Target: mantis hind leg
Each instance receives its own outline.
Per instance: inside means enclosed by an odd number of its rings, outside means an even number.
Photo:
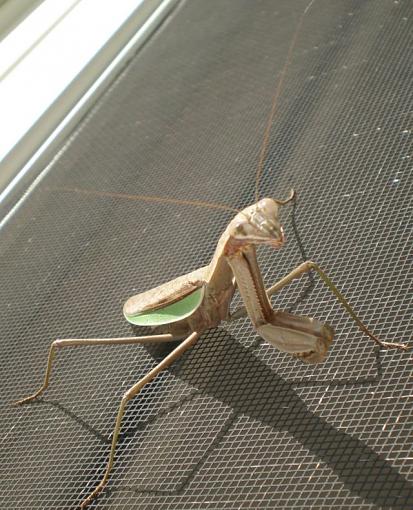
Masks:
[[[349,303],[327,275],[314,261],[307,261],[302,264],[267,290],[267,295],[271,296],[293,280],[299,277],[303,274],[312,270],[316,271],[324,283],[335,296],[342,305],[353,320],[358,326],[362,332],[369,336],[372,340],[382,348],[406,350],[410,349],[407,345],[399,343],[384,342],[377,338],[358,317]]]
[[[113,465],[116,447],[120,430],[122,420],[127,403],[139,393],[143,387],[153,379],[163,370],[168,367],[186,351],[194,345],[200,336],[198,332],[193,332],[177,347],[157,365],[123,395],[118,412],[113,433],[111,449],[105,473],[101,481],[95,489],[80,505],[81,509],[86,508],[92,501],[103,489],[107,482]]]
[[[104,339],[67,339],[54,341],[50,346],[44,381],[42,386],[33,394],[14,403],[20,405],[35,399],[43,393],[48,387],[52,370],[54,360],[58,349],[61,348],[77,346],[100,345],[126,345],[146,343],[152,343],[169,342],[175,340],[175,336],[168,334],[163,335],[158,335],[135,337],[131,337]]]

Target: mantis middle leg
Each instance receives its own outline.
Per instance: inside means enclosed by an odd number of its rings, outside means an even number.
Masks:
[[[168,367],[186,351],[194,345],[200,336],[198,332],[193,332],[156,366],[149,372],[123,395],[118,412],[113,433],[112,443],[107,466],[103,477],[101,481],[95,489],[80,505],[81,509],[86,508],[97,495],[102,491],[108,480],[110,472],[112,468],[122,420],[127,403],[139,393],[144,386],[152,380],[162,371]]]
[[[406,351],[410,349],[408,346],[400,343],[384,342],[377,338],[366,326],[357,315],[347,300],[334,284],[325,272],[313,261],[306,261],[300,265],[272,286],[265,291],[269,297],[276,293],[295,279],[312,270],[316,271],[324,283],[331,291],[346,310],[350,316],[362,331],[381,347],[387,349],[394,348]],[[233,314],[233,318],[239,318],[246,315],[246,311],[245,308],[240,308]]]
[[[177,339],[173,335],[167,334],[162,335],[156,335],[136,337],[131,337],[99,339],[73,339],[55,340],[50,346],[44,382],[37,392],[14,403],[19,405],[33,400],[42,394],[47,388],[49,384],[53,363],[56,355],[57,349],[66,347],[96,345],[126,345],[146,343],[170,342]]]
[[[387,349],[394,348],[406,351],[410,349],[406,344],[387,342],[382,341],[375,336],[360,319],[344,296],[337,288],[325,272],[313,261],[306,261],[299,266],[267,290],[267,295],[271,296],[293,280],[299,277],[303,274],[312,270],[316,271],[324,283],[335,296],[358,326],[360,330],[370,337],[373,341],[381,347]]]

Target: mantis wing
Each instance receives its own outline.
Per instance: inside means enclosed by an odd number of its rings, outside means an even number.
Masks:
[[[133,324],[143,326],[156,326],[179,321],[189,316],[198,308],[202,301],[204,296],[205,277],[209,266],[206,266],[186,275],[182,276],[155,288],[132,297],[126,301],[123,311],[127,321]]]
[[[170,305],[151,311],[143,312],[137,315],[128,315],[124,313],[126,320],[132,324],[142,326],[156,326],[179,321],[191,315],[200,305],[204,296],[204,287],[201,287],[188,295]]]

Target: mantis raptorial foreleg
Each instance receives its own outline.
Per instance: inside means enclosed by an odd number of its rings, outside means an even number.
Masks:
[[[131,337],[99,339],[69,339],[57,340],[52,343],[50,347],[49,352],[44,382],[36,393],[14,403],[17,404],[22,404],[33,400],[43,393],[47,388],[49,384],[53,363],[58,349],[66,347],[81,346],[112,345],[127,345],[145,343],[149,343],[170,342],[177,339],[173,335],[167,334],[162,335],[156,335],[136,337]]]
[[[107,466],[105,473],[100,483],[90,495],[84,500],[80,506],[82,509],[89,505],[92,500],[102,491],[108,480],[110,472],[112,468],[122,420],[127,403],[139,393],[144,386],[152,380],[162,371],[168,367],[186,351],[194,345],[200,336],[198,332],[193,332],[156,366],[149,372],[123,395],[118,412],[113,433],[112,443]]]
[[[315,270],[322,280],[343,306],[362,332],[366,334],[375,342],[380,346],[384,348],[397,348],[403,350],[407,350],[410,348],[404,344],[387,342],[383,342],[374,335],[360,319],[346,299],[323,270],[314,261],[306,261],[300,265],[272,286],[265,291],[269,297],[276,293],[288,284],[311,270]],[[240,308],[230,317],[233,319],[240,318],[246,315],[246,311],[245,308]]]

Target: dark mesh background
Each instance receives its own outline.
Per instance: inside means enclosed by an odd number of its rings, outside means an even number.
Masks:
[[[240,208],[254,201],[255,172],[271,101],[297,22],[308,1],[192,0],[183,3],[137,55],[51,161],[43,161],[44,176],[3,229],[1,239],[1,508],[74,509],[99,481],[105,467],[114,420],[122,394],[157,362],[143,346],[68,349],[59,354],[51,386],[42,400],[20,408],[10,404],[41,385],[49,343],[56,338],[125,336],[132,333],[122,315],[122,303],[130,296],[208,263],[231,212],[84,194],[61,189],[68,188],[213,201]],[[318,282],[304,300],[299,298],[308,281],[305,277],[274,298],[274,305],[327,321],[338,331],[327,362],[310,367],[258,341],[247,319],[207,333],[181,361],[149,385],[128,407],[115,465],[108,488],[93,506],[97,508],[193,509],[296,508],[413,508],[412,416],[409,353],[376,351],[373,342],[362,335],[324,287]],[[408,1],[318,1],[308,11],[294,50],[271,133],[269,151],[260,188],[261,195],[283,197],[293,185],[299,196],[296,221],[306,252],[324,267],[366,322],[383,340],[410,341],[412,329],[411,175],[412,171],[412,4]],[[289,245],[281,252],[261,249],[260,262],[268,286],[300,263],[301,257],[291,226],[291,209],[283,212]]]

